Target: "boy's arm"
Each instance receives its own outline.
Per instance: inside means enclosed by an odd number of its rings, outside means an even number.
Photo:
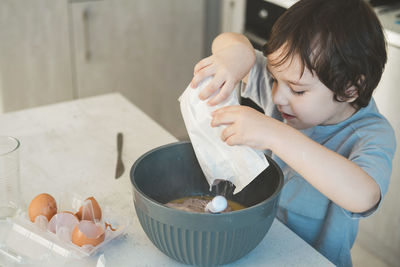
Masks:
[[[210,76],[214,76],[208,86],[204,88],[199,96],[201,100],[205,100],[217,91],[219,92],[208,102],[211,105],[215,105],[226,99],[233,91],[237,83],[245,77],[249,72],[255,61],[255,51],[248,39],[243,35],[235,33],[223,33],[215,38],[212,45],[212,56],[203,59],[198,63],[197,63],[194,69],[194,76],[191,83],[191,87],[195,88],[204,79]]]
[[[380,200],[380,189],[377,183],[358,165],[337,153],[330,150],[314,141],[295,129],[283,123],[276,121],[274,132],[279,135],[271,141],[270,148],[276,155],[294,169],[319,191],[338,205],[351,212],[358,213],[367,211],[374,207]]]
[[[380,201],[380,188],[373,178],[368,175],[362,168],[355,163],[337,153],[330,150],[311,139],[296,129],[282,122],[258,112],[251,108],[243,106],[227,106],[215,110],[212,114],[213,118],[211,123],[212,127],[223,125],[228,126],[221,132],[221,139],[229,145],[247,145],[260,150],[270,149],[276,155],[287,164],[296,171],[314,187],[327,197],[338,205],[347,210],[354,213],[359,213],[367,211],[374,207]]]

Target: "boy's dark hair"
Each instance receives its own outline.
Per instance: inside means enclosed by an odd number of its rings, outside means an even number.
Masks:
[[[344,101],[354,96],[347,90],[352,84],[357,88],[358,98],[351,104],[357,108],[368,106],[373,91],[378,85],[387,59],[385,39],[381,25],[376,15],[370,6],[363,0],[303,0],[296,3],[283,14],[274,25],[269,39],[263,50],[265,57],[283,46],[284,50],[282,60],[273,64],[281,64],[296,54],[300,55],[303,71],[306,66],[310,71],[314,71],[323,84],[333,91],[335,100]]]

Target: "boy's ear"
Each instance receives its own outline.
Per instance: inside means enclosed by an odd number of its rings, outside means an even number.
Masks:
[[[342,102],[346,102],[350,103],[355,101],[358,97],[358,93],[357,88],[353,85],[352,84],[345,92],[347,97],[342,96],[338,96],[338,100]]]
[[[353,85],[351,86],[347,89],[346,90],[346,94],[348,97],[343,101],[350,103],[354,102],[358,97],[358,92],[357,88]]]
[[[347,98],[343,98],[340,100],[346,102],[350,103],[354,102],[358,97],[358,90],[356,86],[355,85],[351,85],[350,87],[345,90]],[[365,77],[364,75],[361,75],[358,80],[358,85],[362,85],[360,84],[364,81]]]

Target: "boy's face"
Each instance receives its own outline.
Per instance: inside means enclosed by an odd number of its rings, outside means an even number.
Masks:
[[[327,125],[336,124],[350,117],[356,110],[351,106],[349,102],[339,102],[335,100],[333,92],[322,83],[316,75],[306,68],[304,68],[304,72],[302,76],[302,67],[300,57],[296,55],[285,61],[282,65],[274,66],[270,64],[279,61],[282,53],[281,48],[268,56],[268,63],[267,68],[273,79],[273,86],[272,90],[273,102],[281,113],[287,124],[297,129],[304,129],[319,125]]]

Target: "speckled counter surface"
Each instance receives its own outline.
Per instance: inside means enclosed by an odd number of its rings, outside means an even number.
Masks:
[[[41,266],[48,264],[53,266],[186,266],[167,257],[154,246],[144,233],[134,211],[129,173],[130,168],[138,157],[151,149],[177,140],[170,134],[121,95],[117,93],[46,106],[0,115],[0,135],[10,135],[16,137],[21,141],[20,158],[20,169],[22,198],[26,206],[34,196],[42,192],[67,191],[84,196],[95,196],[99,203],[130,219],[130,223],[124,234],[105,245],[104,249],[92,256],[83,259],[60,262],[42,262]],[[267,235],[259,245],[245,257],[227,266],[333,266],[329,261],[281,223],[275,220]],[[116,135],[119,131],[124,133],[123,160],[127,169],[120,179],[114,179],[116,158]],[[0,265],[8,266],[4,258],[0,256]],[[104,257],[103,265],[97,265],[100,256]]]

